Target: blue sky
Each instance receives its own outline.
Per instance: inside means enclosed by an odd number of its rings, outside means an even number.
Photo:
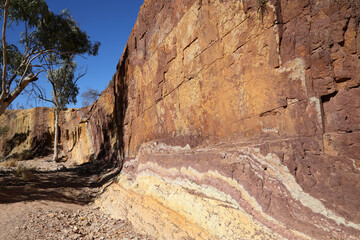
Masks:
[[[78,85],[81,89],[77,99],[78,101],[76,105],[71,105],[68,107],[82,107],[82,101],[80,94],[88,88],[98,89],[100,91],[104,90],[115,72],[116,67],[136,20],[143,0],[105,0],[101,1],[89,0],[47,0],[48,7],[55,13],[59,13],[64,9],[69,9],[73,17],[79,25],[81,29],[87,32],[91,40],[101,42],[98,56],[87,57],[87,59],[78,59],[78,66],[83,69],[87,69],[87,74],[79,80]],[[24,108],[35,107],[36,103],[29,102],[25,96],[20,96],[14,101],[13,106],[15,109],[17,104],[24,105]],[[48,86],[44,76],[38,82],[44,86]],[[49,97],[50,95],[50,89],[46,87]],[[42,106],[47,104],[39,103],[37,106]]]

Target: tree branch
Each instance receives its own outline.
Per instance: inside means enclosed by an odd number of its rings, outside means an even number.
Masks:
[[[42,100],[46,102],[53,103],[51,104],[55,105],[55,102],[46,98],[45,94],[43,92],[45,91],[41,89],[36,83],[32,83],[33,87],[37,88],[35,89],[37,90],[32,89],[31,92],[26,90],[25,91],[31,95],[36,95],[33,97],[41,100]]]
[[[10,79],[7,84],[6,89],[7,92],[10,92],[11,83],[14,81],[17,76],[17,74],[14,74]]]
[[[33,60],[34,60],[38,57],[43,54],[46,54],[52,50],[44,50],[42,51],[41,51],[34,56],[29,60],[28,61],[26,64],[26,66],[22,76],[19,82],[19,86],[22,83],[25,77],[25,76],[29,70],[29,68]],[[40,72],[37,74],[38,75]]]
[[[73,82],[76,84],[78,80],[86,75],[87,71],[88,70],[85,71],[77,77],[75,81]]]

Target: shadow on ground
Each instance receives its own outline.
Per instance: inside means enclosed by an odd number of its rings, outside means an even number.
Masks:
[[[120,172],[119,168],[110,168],[107,166],[96,164],[85,164],[83,165],[71,168],[63,168],[59,170],[49,171],[39,171],[33,170],[25,177],[13,170],[0,170],[0,204],[5,203],[13,203],[23,201],[48,200],[85,205],[93,201],[100,191],[100,187],[108,183]]]

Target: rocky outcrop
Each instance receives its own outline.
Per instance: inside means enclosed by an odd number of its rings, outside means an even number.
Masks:
[[[117,145],[125,160],[122,173],[99,200],[98,204],[112,215],[130,220],[138,229],[161,239],[356,239],[360,234],[359,196],[360,190],[360,101],[360,34],[360,3],[356,0],[343,1],[327,0],[288,1],[216,0],[159,1],[145,0],[118,67],[115,84],[115,119],[117,126]]]
[[[113,88],[109,87],[103,92],[101,97],[90,107],[78,109],[69,109],[61,112],[60,121],[60,143],[62,151],[60,155],[70,162],[76,164],[80,164],[96,160],[105,163],[105,162],[112,163],[115,159],[115,127],[113,114],[114,106],[114,99]],[[10,157],[22,159],[30,159],[39,156],[47,155],[52,153],[54,134],[54,114],[51,108],[40,107],[26,110],[7,110],[0,118],[0,122],[2,131],[0,141],[0,157],[4,159]]]
[[[358,41],[356,37],[358,29],[358,1],[348,1],[340,3],[333,1],[301,1],[303,3],[269,2],[264,6],[263,23],[260,18],[255,1],[192,1],[182,3],[172,2],[145,2],[129,40],[126,50],[118,67],[116,90],[116,100],[118,108],[122,107],[120,119],[124,118],[125,152],[132,157],[143,142],[171,137],[192,136],[202,142],[213,142],[242,138],[270,136],[321,136],[343,132],[355,131],[357,111],[351,117],[343,108],[356,109],[358,97],[359,75]],[[353,106],[343,103],[343,99],[353,100]],[[339,115],[335,121],[328,119],[335,114]],[[329,106],[337,103],[337,107],[329,109]],[[333,124],[344,126],[342,130]],[[344,110],[339,114],[334,112]]]
[[[0,118],[1,129],[3,129],[0,140],[0,157],[3,158],[14,156],[15,157],[22,154],[26,157],[32,158],[33,156],[46,155],[51,151],[51,143],[53,138],[54,126],[54,117],[52,111],[48,108],[41,107],[37,108],[24,110],[7,110]]]
[[[78,164],[94,161],[105,163],[114,163],[116,159],[116,141],[115,143],[116,135],[114,120],[114,96],[113,87],[109,86],[102,94],[96,102],[89,107],[75,110],[73,115],[63,117],[63,121],[61,138],[63,139],[64,152],[69,160],[74,161]]]

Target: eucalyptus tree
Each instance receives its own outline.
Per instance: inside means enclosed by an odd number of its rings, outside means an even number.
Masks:
[[[77,77],[75,77],[76,70],[77,66],[72,56],[62,59],[55,55],[49,55],[47,59],[47,63],[45,69],[47,69],[47,77],[48,81],[51,85],[52,89],[52,99],[47,99],[42,95],[38,95],[38,97],[44,100],[52,103],[54,108],[54,151],[53,160],[58,162],[58,150],[59,128],[59,116],[61,111],[65,109],[68,104],[72,103],[76,104],[77,100],[76,98],[79,92],[79,89],[77,85],[78,80],[86,74],[84,72]],[[56,68],[59,64],[60,64],[60,68]]]
[[[46,60],[51,54],[55,54],[64,60],[70,56],[83,55],[97,55],[100,43],[90,41],[88,35],[80,29],[68,10],[63,11],[59,14],[52,13],[44,0],[0,0],[0,10],[3,21],[0,57],[0,73],[1,77],[0,81],[1,85],[0,94],[0,116],[5,110],[22,91],[31,83],[37,81],[41,73],[45,71]],[[22,32],[19,41],[15,44],[8,43],[6,37],[6,32],[8,28],[15,25],[22,28]]]

